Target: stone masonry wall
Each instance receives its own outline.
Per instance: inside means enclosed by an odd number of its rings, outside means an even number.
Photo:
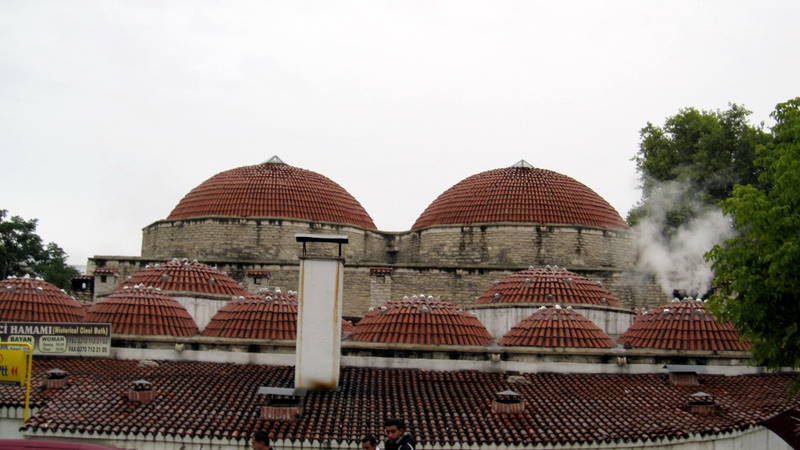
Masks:
[[[444,226],[403,233],[396,237],[397,263],[412,263],[456,265],[543,265],[550,264],[575,267],[610,267],[620,269],[631,268],[635,262],[635,248],[629,232],[570,226],[550,226],[490,224],[482,226]]]
[[[183,257],[200,260],[215,259],[250,261],[297,261],[300,244],[296,243],[295,234],[302,233],[348,235],[349,243],[343,247],[345,259],[354,263],[384,261],[386,253],[386,242],[384,236],[378,232],[345,225],[282,219],[214,218],[199,218],[180,220],[162,220],[143,229],[142,257],[168,259],[175,257]],[[316,244],[307,244],[309,252],[334,256],[335,247],[328,244],[321,248]]]

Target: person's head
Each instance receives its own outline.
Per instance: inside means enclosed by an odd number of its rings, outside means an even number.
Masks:
[[[377,447],[377,440],[375,436],[371,435],[366,435],[365,437],[361,439],[361,448],[364,450],[375,450]]]
[[[268,432],[263,431],[258,431],[253,435],[251,447],[256,450],[269,450],[271,449]]]
[[[388,439],[393,440],[398,440],[404,433],[406,429],[405,423],[399,419],[386,419],[384,423],[385,432]]]

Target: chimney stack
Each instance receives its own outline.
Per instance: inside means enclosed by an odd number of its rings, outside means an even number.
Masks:
[[[147,403],[151,401],[155,397],[157,392],[152,389],[152,383],[142,379],[133,382],[132,386],[127,395],[129,400],[134,402]]]
[[[67,373],[60,369],[55,368],[50,370],[46,371],[47,376],[44,382],[44,387],[47,389],[59,389],[67,385]]]
[[[259,398],[260,416],[262,420],[269,420],[292,421],[296,420],[302,415],[304,408],[304,391],[290,388],[268,387],[260,387],[257,392]]]
[[[511,390],[506,390],[495,394],[495,398],[492,403],[492,411],[498,414],[516,414],[523,413],[526,408],[526,403],[520,394]]]
[[[348,236],[342,235],[296,234],[296,240],[303,244],[300,260],[298,291],[298,319],[296,346],[295,388],[309,390],[334,390],[338,387],[341,350],[341,331],[343,292],[344,259],[342,255],[342,245],[348,243]],[[307,255],[307,243],[313,243],[312,247],[318,251],[325,248],[319,244],[331,243],[338,244],[338,256],[328,256],[323,250],[320,255]]]
[[[703,392],[697,392],[690,395],[687,404],[687,409],[690,413],[702,416],[708,416],[715,415],[720,407],[716,402],[715,398],[710,394]]]

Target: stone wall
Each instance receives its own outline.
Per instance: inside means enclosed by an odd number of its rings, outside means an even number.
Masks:
[[[455,265],[544,265],[548,264],[575,267],[595,267],[632,268],[635,261],[635,248],[629,232],[625,231],[569,226],[551,226],[495,224],[468,226],[441,226],[398,234],[394,239],[397,250],[396,263],[446,264]]]
[[[354,263],[383,261],[386,257],[386,240],[381,233],[347,225],[304,221],[296,219],[264,219],[212,217],[191,219],[159,221],[143,229],[142,257],[168,259],[175,257],[203,260],[216,259],[247,261],[297,261],[301,244],[296,243],[296,233],[330,234],[348,235],[350,243],[343,247],[345,259]],[[309,243],[307,249],[315,254],[334,256],[336,246]]]
[[[493,284],[509,274],[528,267],[455,267],[402,264],[377,266],[346,263],[344,278],[344,316],[363,316],[371,306],[378,306],[389,300],[420,294],[437,296],[468,309],[474,304],[475,299]],[[653,308],[670,300],[660,289],[651,275],[629,271],[610,269],[581,269],[567,266],[568,269],[600,283],[612,291],[625,308]],[[233,261],[207,260],[202,262],[213,266],[229,275],[251,291],[256,291],[262,287],[253,285],[246,275],[248,270],[270,270],[269,286],[287,290],[297,290],[299,264],[295,263],[253,263]],[[116,280],[123,280],[148,264],[163,262],[163,260],[137,257],[97,256],[90,259],[88,266],[89,274],[99,263],[117,269]],[[96,284],[95,298],[110,294],[116,284],[108,282]]]

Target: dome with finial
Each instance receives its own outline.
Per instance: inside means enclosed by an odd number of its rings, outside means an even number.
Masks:
[[[565,175],[549,170],[536,168],[524,159],[512,166],[483,172],[464,179],[447,190],[431,203],[419,217],[411,229],[417,230],[437,225],[510,222],[515,223],[562,224],[586,226],[610,229],[628,229],[627,224],[610,204],[587,186]]]
[[[119,287],[132,286],[139,284],[156,287],[171,295],[186,294],[208,294],[225,297],[246,295],[247,291],[228,275],[208,265],[186,259],[174,259],[166,262],[148,265],[142,270],[134,274],[128,279],[121,283]]]
[[[705,308],[705,303],[701,300],[696,300],[687,298],[664,305],[640,315],[630,328],[617,340],[627,348],[650,348],[672,350],[729,351],[749,351],[750,345],[742,340],[732,323],[718,321]]]
[[[297,326],[297,299],[295,293],[270,290],[233,298],[217,312],[203,331],[203,336],[235,338],[285,340],[296,340]]]
[[[609,348],[614,347],[614,343],[606,333],[589,319],[571,309],[571,307],[563,308],[558,304],[552,308],[542,307],[536,312],[524,319],[504,335],[498,344],[506,346],[555,347],[581,348]]]
[[[89,307],[84,320],[88,322],[111,323],[113,334],[181,336],[192,336],[198,334],[198,328],[191,316],[180,303],[157,288],[141,285],[127,286],[94,304]]]
[[[476,300],[476,304],[519,304],[523,303],[566,304],[586,304],[613,307],[621,306],[611,291],[594,281],[561,267],[548,265],[543,267],[532,267],[528,269],[510,274],[489,288]]]
[[[350,337],[350,341],[430,345],[454,345],[485,346],[491,340],[491,336],[481,322],[472,314],[451,303],[445,302],[431,296],[417,295],[411,297],[390,301],[379,307],[371,310],[356,325]]]
[[[84,312],[81,304],[54,285],[37,278],[23,277],[25,278],[9,277],[8,279],[0,281],[0,321],[19,322],[78,322],[82,320]]]
[[[240,167],[219,173],[205,181],[188,193],[170,213],[167,220],[186,219],[212,216],[292,218],[313,221],[347,224],[368,229],[376,229],[372,219],[357,200],[338,184],[321,174],[289,165],[275,156],[262,164]]]

